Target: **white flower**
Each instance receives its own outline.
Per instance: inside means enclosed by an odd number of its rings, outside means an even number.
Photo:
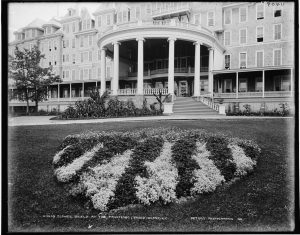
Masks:
[[[243,149],[237,145],[233,144],[229,144],[228,147],[231,151],[232,152],[233,160],[236,165],[237,168],[235,174],[237,176],[243,176],[247,174],[247,172],[252,171],[254,166],[256,165],[256,161],[251,159],[252,158],[247,157]]]
[[[68,182],[76,173],[78,171],[82,168],[85,163],[91,159],[100,148],[103,148],[103,144],[101,143],[100,143],[97,145],[91,150],[87,152],[86,152],[80,157],[76,159],[71,163],[65,166],[63,166],[55,170],[55,174],[59,182]]]
[[[71,145],[66,146],[64,149],[63,149],[56,153],[53,159],[53,164],[56,164],[58,162],[65,151],[67,149],[71,147]]]
[[[114,197],[114,192],[118,181],[124,172],[126,168],[129,164],[130,157],[132,153],[132,150],[127,150],[121,155],[116,155],[112,158],[110,162],[100,165],[95,166],[97,167],[91,168],[91,172],[84,172],[81,176],[81,180],[80,178],[81,183],[85,186],[86,190],[86,196],[91,198],[94,208],[103,211],[107,210],[107,203],[109,202],[110,198]]]
[[[137,191],[136,194],[137,198],[144,204],[149,205],[157,200],[162,199],[164,203],[172,202],[176,200],[176,191],[175,193],[177,183],[178,173],[177,169],[171,162],[172,151],[171,150],[172,144],[168,142],[165,142],[162,149],[160,156],[153,162],[145,162],[144,164],[146,167],[150,178],[146,178],[138,176],[135,178]]]
[[[191,189],[191,193],[194,194],[200,194],[206,192],[213,192],[216,188],[217,186],[222,184],[225,180],[220,171],[214,164],[214,162],[208,158],[210,156],[210,152],[206,150],[206,145],[205,143],[197,142],[196,145],[196,155],[191,156],[198,164],[200,168],[200,169],[195,170],[193,173],[193,179],[196,181],[193,188]]]

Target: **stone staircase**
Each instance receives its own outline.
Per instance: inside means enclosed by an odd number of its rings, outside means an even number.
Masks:
[[[195,115],[219,116],[223,116],[219,114],[219,113],[208,106],[202,103],[203,102],[196,101],[191,97],[176,97],[176,100],[174,101],[173,110],[173,115]]]

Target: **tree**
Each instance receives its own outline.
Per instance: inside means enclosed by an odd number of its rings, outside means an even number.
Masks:
[[[47,92],[51,84],[55,82],[61,82],[60,77],[55,75],[52,71],[52,66],[43,69],[40,65],[40,61],[45,57],[40,51],[36,45],[31,50],[25,49],[20,51],[17,46],[14,53],[15,55],[13,59],[9,61],[9,70],[10,76],[14,79],[17,90],[19,100],[26,101],[27,103],[26,113],[29,114],[29,101],[35,102],[35,111],[38,112],[38,103],[42,101],[47,100]]]

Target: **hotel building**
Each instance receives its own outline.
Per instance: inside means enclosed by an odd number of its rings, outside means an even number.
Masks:
[[[54,108],[61,111],[76,101],[89,97],[89,92],[99,90],[102,94],[106,89],[114,96],[124,99],[129,97],[135,100],[145,97],[154,102],[153,93],[172,94],[175,105],[178,97],[191,97],[208,105],[213,109],[218,110],[218,101],[222,100],[227,108],[233,103],[239,103],[241,108],[246,104],[250,104],[253,109],[259,110],[263,105],[271,109],[278,108],[280,103],[288,103],[294,105],[294,2],[289,2],[164,2],[103,3],[91,14],[87,9],[69,8],[64,17],[54,18],[47,22],[37,19],[15,33],[16,39],[9,44],[9,54],[13,55],[15,47],[31,49],[36,44],[45,56],[41,63],[43,67],[53,66],[53,70],[64,80],[58,84],[53,84],[49,90],[48,100],[41,103],[38,108],[49,111]],[[17,100],[13,81],[9,81],[9,106],[14,107],[26,106],[26,104]]]

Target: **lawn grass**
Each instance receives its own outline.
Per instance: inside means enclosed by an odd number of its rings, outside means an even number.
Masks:
[[[198,231],[289,231],[293,229],[294,198],[294,159],[293,154],[294,134],[294,119],[259,119],[257,120],[190,120],[186,121],[172,120],[110,123],[96,124],[81,124],[9,127],[8,146],[8,165],[9,231],[96,231],[100,232],[111,231],[132,231],[172,231],[176,232],[183,231],[189,232]],[[208,195],[204,195],[195,200],[182,204],[175,204],[168,206],[154,205],[150,207],[139,207],[113,213],[109,215],[157,217],[168,217],[165,221],[160,220],[106,219],[97,218],[98,212],[77,200],[68,197],[64,188],[58,185],[53,176],[52,161],[57,148],[65,136],[82,132],[86,130],[104,131],[115,130],[129,130],[148,127],[171,127],[173,126],[188,129],[201,128],[211,132],[222,132],[237,137],[255,140],[262,149],[262,153],[254,173],[224,189]],[[43,215],[88,215],[96,218],[44,218]],[[207,220],[208,217],[233,218],[233,221],[225,221]],[[191,217],[205,217],[205,220],[191,220]]]

